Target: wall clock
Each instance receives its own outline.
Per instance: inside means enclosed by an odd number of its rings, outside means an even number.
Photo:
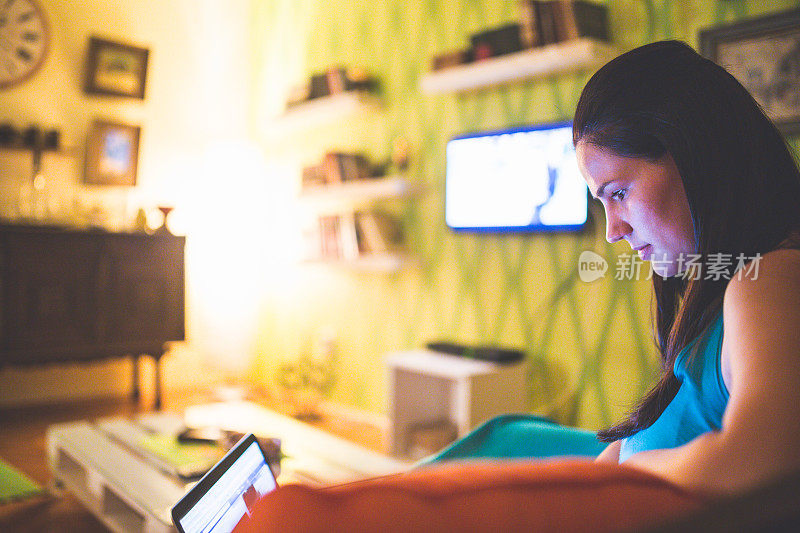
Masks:
[[[8,88],[23,81],[36,72],[43,62],[47,52],[49,40],[49,32],[44,12],[36,0],[1,0],[0,5],[0,89]]]

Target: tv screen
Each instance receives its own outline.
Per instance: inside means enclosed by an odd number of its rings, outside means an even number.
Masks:
[[[446,224],[455,231],[500,232],[577,231],[586,224],[588,211],[588,189],[579,172],[572,142],[571,122],[552,123],[457,136],[448,142],[446,150],[445,215]]]

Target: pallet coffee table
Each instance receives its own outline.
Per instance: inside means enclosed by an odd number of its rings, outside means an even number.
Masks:
[[[190,486],[124,444],[123,436],[144,430],[138,420],[110,418],[91,422],[84,421],[53,425],[47,431],[48,459],[55,482],[70,492],[111,530],[119,533],[138,532],[154,533],[174,531],[169,510]],[[148,425],[161,416],[159,423],[169,425],[171,419],[177,428],[182,422],[192,426],[217,426],[221,428],[279,438],[286,458],[282,462],[278,485],[295,482],[316,486],[335,484],[403,471],[409,468],[409,463],[393,459],[249,402],[227,402],[195,406],[187,409],[182,420],[175,415],[149,415]]]

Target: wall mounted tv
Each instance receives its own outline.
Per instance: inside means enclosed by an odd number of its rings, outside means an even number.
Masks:
[[[482,232],[519,232],[578,231],[586,224],[588,211],[588,189],[579,172],[572,142],[571,122],[559,122],[462,135],[450,139],[446,147],[445,220],[447,225],[455,231]]]

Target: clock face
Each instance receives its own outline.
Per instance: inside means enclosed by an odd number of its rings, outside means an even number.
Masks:
[[[47,24],[42,10],[35,0],[0,0],[0,89],[9,87],[24,80],[35,72],[43,62],[47,50],[48,40]]]

